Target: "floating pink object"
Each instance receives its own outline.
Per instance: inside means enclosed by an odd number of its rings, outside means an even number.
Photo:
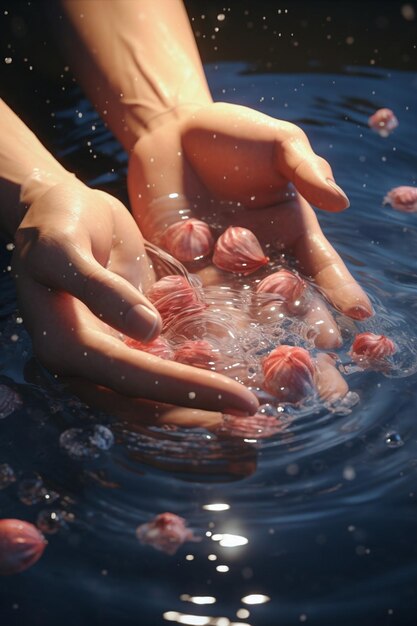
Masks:
[[[33,524],[23,521],[15,519],[0,519],[0,575],[8,575],[21,572],[32,566],[41,556],[47,544],[47,542],[42,534]]]
[[[300,347],[294,347],[285,345],[281,345],[272,351],[264,360],[262,364],[264,376],[264,386],[265,390],[277,397],[280,401],[291,402],[298,402],[311,393],[314,384],[315,368],[311,357],[308,351]]]
[[[297,274],[285,269],[281,269],[263,279],[256,287],[256,293],[262,293],[273,294],[278,296],[279,301],[283,303],[288,313],[293,314],[303,314],[305,310],[304,302],[307,288],[306,282]]]
[[[143,343],[134,339],[129,337],[125,339],[125,344],[129,347],[145,352],[166,360],[173,360],[174,352],[172,348],[167,340],[160,336],[148,343]]]
[[[383,108],[376,111],[373,115],[369,117],[368,121],[368,125],[376,132],[381,136],[385,137],[389,136],[394,129],[398,127],[399,123],[393,111],[387,108]]]
[[[387,358],[395,353],[396,349],[394,342],[384,335],[377,335],[370,332],[357,334],[353,342],[352,348],[350,353],[354,361],[362,365],[383,364]]]
[[[417,212],[417,188],[409,186],[400,186],[390,190],[385,196],[383,200],[384,204],[389,204],[396,210],[404,212]]]
[[[204,369],[212,369],[215,364],[219,362],[220,358],[219,353],[207,340],[187,340],[175,351],[174,360],[181,363]]]
[[[169,227],[164,234],[162,240],[162,244],[168,252],[169,252],[178,260],[184,262],[190,262],[200,259],[209,255],[213,249],[214,241],[209,227],[205,222],[193,218],[176,222]]]
[[[186,527],[185,519],[169,512],[165,512],[156,516],[153,521],[138,526],[136,530],[136,535],[139,541],[143,544],[150,545],[156,549],[164,552],[170,555],[174,555],[182,544],[188,541],[199,542],[200,538],[194,535],[192,531]]]
[[[149,300],[152,302],[159,312],[163,321],[164,328],[166,328],[174,321],[183,316],[196,313],[200,313],[207,307],[200,302],[195,291],[185,277],[178,275],[169,275],[161,279],[155,283],[146,294]]]
[[[254,234],[248,229],[240,227],[229,227],[219,238],[215,245],[213,259],[213,263],[220,269],[238,274],[249,275],[264,265],[268,263],[269,258],[265,256],[258,240]]]

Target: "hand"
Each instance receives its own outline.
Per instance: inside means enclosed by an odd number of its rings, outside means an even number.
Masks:
[[[199,409],[205,409],[210,422],[210,411],[254,413],[258,404],[253,394],[242,385],[223,376],[166,361],[126,346],[119,333],[147,342],[159,334],[162,325],[159,314],[142,294],[154,279],[144,248],[142,237],[132,217],[120,202],[106,193],[89,189],[76,179],[68,176],[42,193],[37,189],[29,208],[17,232],[13,266],[23,318],[32,337],[35,352],[39,359],[52,373],[83,380],[85,385],[93,387],[99,385],[131,398],[146,398],[156,406],[157,401],[180,407],[188,407],[192,416]]]
[[[341,211],[349,205],[348,199],[334,181],[330,165],[314,153],[303,131],[295,125],[274,119],[248,108],[230,104],[216,103],[201,107],[182,107],[166,116],[155,119],[154,127],[137,141],[131,154],[128,175],[129,193],[135,217],[145,237],[155,241],[162,229],[179,219],[179,210],[187,211],[190,216],[211,218],[223,228],[233,224],[247,227],[255,233],[263,246],[271,244],[279,251],[294,258],[298,269],[312,280],[317,288],[335,308],[355,319],[364,319],[372,314],[372,308],[368,298],[349,272],[338,254],[323,235],[314,211],[308,203],[328,211]],[[322,320],[316,342],[319,347],[332,348],[341,344],[340,332],[318,292],[305,319],[311,326]],[[224,274],[216,271],[214,276],[207,272],[202,276],[211,282],[223,282]],[[180,195],[177,199],[168,199],[172,193]]]

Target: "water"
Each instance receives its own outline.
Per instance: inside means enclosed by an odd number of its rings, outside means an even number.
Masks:
[[[0,459],[2,466],[1,515],[37,522],[48,532],[48,547],[37,565],[23,574],[0,581],[0,614],[4,624],[138,624],[149,626],[171,623],[267,626],[274,624],[405,625],[415,623],[417,564],[416,520],[417,435],[416,404],[417,218],[382,205],[383,196],[395,185],[416,185],[415,126],[417,80],[413,72],[351,67],[337,74],[258,74],[242,63],[222,63],[206,67],[214,98],[244,104],[302,125],[317,152],[330,160],[338,181],[351,198],[351,209],[340,215],[320,213],[321,226],[372,299],[376,318],[357,324],[337,314],[345,342],[340,352],[342,370],[357,401],[331,408],[316,402],[297,409],[288,405],[280,413],[283,429],[267,439],[219,439],[205,430],[145,429],[138,420],[128,420],[87,407],[50,378],[32,358],[30,342],[18,317],[4,242],[0,321],[0,382],[19,398],[14,412],[1,420]],[[96,156],[104,155],[110,167],[89,182],[121,190],[126,159],[79,92],[73,88],[66,107],[55,114],[63,133],[59,150],[74,157],[88,145]],[[355,331],[385,332],[401,347],[389,374],[351,368],[346,350]],[[134,529],[166,510],[183,517],[201,542],[185,543],[173,557],[138,542]],[[390,106],[401,123],[391,136],[383,140],[367,128],[366,119],[379,106]],[[264,412],[274,414],[276,407],[268,406]]]

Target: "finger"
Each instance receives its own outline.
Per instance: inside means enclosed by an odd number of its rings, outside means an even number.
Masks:
[[[345,396],[349,389],[348,385],[335,366],[335,360],[328,354],[321,353],[317,355],[316,362],[316,384],[319,395],[325,400],[330,401],[334,401]]]
[[[314,341],[316,347],[323,349],[334,349],[340,347],[342,343],[342,338],[337,325],[323,300],[318,294],[315,294],[309,299],[308,310],[303,319],[306,324],[313,329],[315,334]]]
[[[108,270],[98,263],[85,244],[84,249],[70,240],[57,244],[53,240],[36,246],[30,256],[27,265],[32,277],[40,283],[58,291],[66,291],[84,303],[100,319],[114,328],[129,336],[142,341],[149,341],[161,333],[162,322],[158,312],[139,290],[119,275]]]
[[[300,128],[292,124],[286,124],[278,134],[279,138],[276,142],[275,153],[275,167],[281,175],[283,175],[294,184],[298,191],[310,202],[318,208],[333,212],[341,211],[349,206],[349,200],[341,188],[335,183],[332,170],[328,162],[314,153],[306,135]]]
[[[187,428],[205,428],[209,430],[215,430],[223,425],[223,414],[219,412],[173,406],[165,403],[152,401],[141,398],[129,398],[110,389],[79,378],[61,378],[61,382],[65,383],[68,390],[75,394],[83,401],[94,407],[108,412],[122,419],[133,420],[139,426],[157,426],[170,425]]]
[[[73,360],[77,363],[78,373],[92,381],[110,388],[122,394],[135,397],[142,397],[152,400],[157,400],[174,405],[216,411],[253,413],[259,404],[256,398],[245,386],[220,374],[165,360],[143,352],[129,348],[116,338],[102,333],[89,333],[83,338],[82,345],[74,348]]]
[[[368,297],[347,269],[341,258],[324,236],[319,225],[313,210],[303,198],[299,195],[299,203],[304,227],[292,245],[292,251],[299,263],[298,269],[312,278],[334,307],[353,319],[362,320],[370,317],[373,313],[372,306]]]
[[[140,397],[175,405],[214,411],[249,414],[254,413],[259,403],[255,396],[243,385],[220,374],[161,359],[150,354],[128,347],[116,337],[106,333],[105,328],[81,302],[66,294],[51,292],[37,284],[37,308],[31,312],[31,323],[35,351],[40,361],[53,373],[84,378],[92,382],[109,388],[125,396]]]

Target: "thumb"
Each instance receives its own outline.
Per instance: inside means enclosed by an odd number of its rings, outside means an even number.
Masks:
[[[117,330],[131,337],[141,341],[150,341],[161,333],[162,323],[159,313],[146,297],[127,280],[115,273],[110,271],[97,262],[90,252],[82,251],[78,247],[67,241],[65,245],[55,246],[51,249],[47,246],[38,246],[35,254],[31,254],[31,262],[29,266],[29,272],[36,281],[50,288],[61,291],[66,291],[81,301],[101,320]]]
[[[299,127],[291,124],[286,130],[285,137],[277,140],[275,147],[275,166],[279,173],[291,181],[302,196],[315,206],[321,209],[333,212],[341,211],[349,206],[348,198],[341,188],[335,183],[331,167],[328,162],[313,151],[306,135]]]

